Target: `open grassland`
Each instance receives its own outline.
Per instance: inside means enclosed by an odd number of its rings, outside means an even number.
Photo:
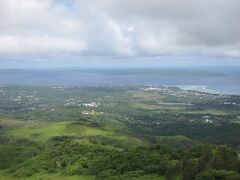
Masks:
[[[27,121],[23,121],[11,118],[0,118],[0,126],[4,129],[11,129],[26,128],[43,127],[47,124],[49,123],[42,121],[33,121],[29,120]]]
[[[6,131],[5,135],[12,138],[23,138],[28,139],[34,141],[38,141],[45,142],[55,137],[60,136],[69,136],[90,139],[94,140],[98,140],[101,142],[111,142],[114,144],[119,144],[123,145],[136,146],[144,144],[143,141],[135,137],[125,134],[116,131],[110,127],[92,127],[85,125],[80,124],[82,123],[76,122],[56,122],[52,123],[52,122],[39,123],[35,121],[30,125],[32,126],[27,126],[28,122],[27,121],[11,120],[7,120],[8,124],[14,127]]]
[[[138,103],[134,104],[136,108],[139,108],[147,110],[162,110],[171,111],[171,110],[176,112],[177,111],[186,110],[186,107],[184,106],[171,105],[169,106],[165,105],[164,107],[164,105],[148,104],[141,103]]]
[[[79,175],[73,176],[64,176],[60,174],[55,174],[43,173],[40,173],[36,174],[30,177],[22,177],[24,178],[18,177],[17,179],[22,180],[93,180],[95,179],[94,176],[83,176]],[[11,176],[8,174],[2,171],[0,171],[0,179],[3,180],[16,180],[16,178],[16,177]]]

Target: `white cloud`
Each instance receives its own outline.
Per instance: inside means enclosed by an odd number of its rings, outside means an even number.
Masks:
[[[131,56],[135,54],[135,53],[132,46],[132,40],[131,35],[130,35],[126,33],[124,34],[122,29],[119,24],[118,24],[111,19],[109,19],[108,25],[111,30],[113,33],[115,37],[116,46],[115,47],[115,51],[119,53],[121,55],[127,55]],[[126,28],[126,30],[130,30],[128,29]],[[131,29],[130,32],[132,32]]]
[[[72,12],[67,10],[64,6],[58,4],[54,5],[52,0],[1,0],[0,3],[0,55],[15,55],[22,54],[26,55],[28,54],[59,53],[74,52],[79,53],[86,49],[87,49],[87,44],[82,36],[84,29],[82,23],[73,16]]]
[[[0,57],[6,55],[11,56],[32,55],[45,54],[46,56],[51,53],[57,54],[66,53],[82,56],[131,56],[190,55],[227,56],[240,57],[240,0],[203,0],[199,1],[187,0],[182,1],[176,0],[93,0],[86,1],[81,0],[0,0]],[[73,2],[68,5],[69,1]]]
[[[97,5],[107,16],[111,16],[116,22],[120,22],[124,24],[128,24],[132,26],[136,26],[135,31],[136,29],[137,40],[141,48],[140,54],[143,50],[144,51],[150,54],[186,54],[195,55],[193,53],[207,55],[215,54],[224,55],[238,55],[238,53],[230,53],[233,52],[239,52],[240,33],[240,1],[236,0],[204,0],[198,1],[186,0],[182,1],[176,0],[129,0],[99,0]]]
[[[69,52],[79,52],[87,48],[86,44],[79,41],[73,39],[61,38],[56,38],[44,36],[23,37],[11,36],[0,36],[0,54],[10,55],[19,54],[32,54],[51,53],[62,52],[60,53]]]

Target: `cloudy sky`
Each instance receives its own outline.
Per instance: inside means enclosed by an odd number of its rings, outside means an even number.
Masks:
[[[30,67],[85,66],[129,66],[182,65],[240,65],[240,0],[200,0],[196,1],[192,0],[0,0],[0,65],[2,68],[17,67]]]

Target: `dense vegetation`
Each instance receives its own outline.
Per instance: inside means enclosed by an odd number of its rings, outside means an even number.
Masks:
[[[193,91],[187,91],[174,87],[162,87],[126,86],[84,88],[74,87],[30,87],[10,86],[0,88],[0,179],[141,179],[161,179],[206,180],[229,179],[236,180],[240,179],[240,162],[239,157],[240,137],[240,97],[205,93]]]

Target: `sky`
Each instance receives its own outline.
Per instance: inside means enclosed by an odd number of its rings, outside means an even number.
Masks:
[[[193,66],[240,65],[240,0],[200,0],[196,1],[192,0],[0,0],[0,68],[23,68],[46,67],[130,67],[138,66],[140,67],[173,66]]]

